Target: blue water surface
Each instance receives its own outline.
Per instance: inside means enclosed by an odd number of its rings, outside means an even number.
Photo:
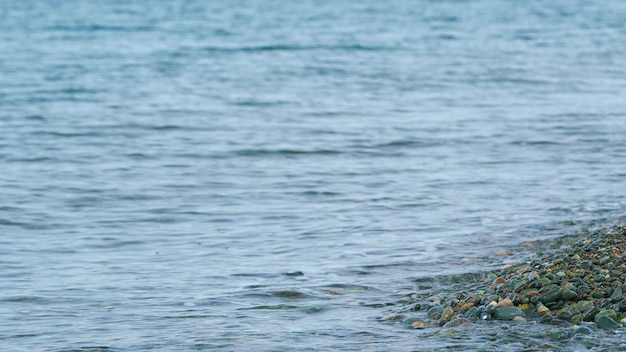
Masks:
[[[498,352],[503,347],[486,340],[457,341],[422,339],[412,330],[379,320],[401,298],[415,289],[414,279],[478,271],[501,266],[526,254],[520,244],[614,223],[626,209],[626,1],[397,0],[393,1],[247,1],[77,1],[24,0],[0,3],[0,347],[8,351],[161,351],[400,350],[480,347]]]

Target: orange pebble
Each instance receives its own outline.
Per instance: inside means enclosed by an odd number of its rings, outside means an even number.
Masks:
[[[468,302],[470,303],[466,303],[461,306],[461,310],[463,310],[463,311],[468,309],[474,306],[475,304],[472,302]]]
[[[496,286],[501,284],[505,284],[506,282],[505,278],[499,277],[494,280],[493,285]]]
[[[417,329],[421,329],[426,327],[426,324],[422,322],[417,321],[412,323],[412,326]]]

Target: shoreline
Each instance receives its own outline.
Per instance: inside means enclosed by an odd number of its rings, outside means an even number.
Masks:
[[[626,225],[617,225],[612,227],[583,232],[577,235],[568,235],[551,242],[548,248],[538,250],[537,256],[515,265],[509,265],[503,269],[487,271],[481,275],[471,274],[472,280],[464,282],[445,292],[412,295],[406,302],[407,306],[404,314],[389,316],[388,320],[400,321],[406,326],[419,329],[434,327],[454,328],[460,326],[470,326],[491,320],[542,323],[554,326],[571,327],[572,334],[589,333],[594,329],[618,329],[626,326],[626,242]]]

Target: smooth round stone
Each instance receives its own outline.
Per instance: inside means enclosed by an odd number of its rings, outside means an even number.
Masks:
[[[615,311],[611,310],[602,310],[596,314],[594,318],[594,319],[597,325],[598,319],[599,319],[604,316],[606,316],[614,320],[617,320],[617,315]]]
[[[548,308],[542,304],[541,304],[537,306],[536,310],[538,315],[544,315],[551,312],[549,308]]]
[[[496,309],[497,303],[498,302],[492,301],[486,307],[486,312],[490,314],[492,314],[495,309]]]
[[[623,297],[623,293],[621,287],[618,286],[613,292],[610,298],[612,301],[612,302],[616,303],[622,299]]]
[[[571,317],[570,322],[575,324],[583,321],[583,317],[582,314],[576,314]]]
[[[427,313],[428,318],[433,319],[439,319],[441,316],[444,310],[444,308],[440,306],[437,306],[430,308]]]
[[[606,316],[600,316],[596,321],[597,326],[602,329],[614,329],[622,327],[621,324],[618,323],[613,319],[605,315]]]
[[[577,297],[577,293],[574,291],[568,288],[566,288],[561,291],[560,297],[562,300],[569,301],[573,300]]]
[[[445,323],[451,320],[455,317],[456,314],[455,313],[452,308],[448,307],[447,309],[446,307],[442,314],[440,319],[441,323]]]
[[[415,316],[411,316],[402,320],[402,323],[409,326],[416,322],[420,322],[421,320],[419,317]]]
[[[572,315],[570,312],[564,311],[560,313],[559,313],[556,318],[562,320],[567,321],[569,322],[572,317]]]
[[[598,308],[594,307],[587,307],[583,313],[583,320],[586,321],[593,321],[596,315],[599,311]]]
[[[601,274],[596,275],[593,279],[596,282],[601,282],[605,281],[605,276]]]
[[[467,319],[461,318],[457,318],[446,323],[443,327],[446,328],[451,328],[463,325],[473,324]]]
[[[478,308],[474,307],[472,307],[464,313],[465,318],[472,319],[476,319],[478,316],[479,312]]]
[[[575,330],[572,334],[572,336],[584,334],[591,335],[593,332],[594,331],[590,328],[586,326],[581,326]]]
[[[604,291],[600,290],[596,291],[595,290],[592,294],[592,297],[597,299],[604,298],[606,294]]]
[[[549,323],[552,325],[560,325],[565,324],[568,322],[566,321],[561,319],[555,318],[556,319],[552,319]]]
[[[523,312],[520,308],[512,306],[507,306],[509,307],[504,307],[495,309],[492,315],[494,319],[501,320],[512,320],[517,316],[524,316]]]
[[[514,305],[512,301],[512,300],[507,298],[502,300],[497,303],[495,308],[499,308],[512,306]]]
[[[564,340],[569,338],[569,333],[568,331],[561,328],[555,328],[557,329],[549,330],[547,332],[549,337],[555,340]]]
[[[539,301],[543,302],[544,303],[552,302],[556,302],[559,298],[562,292],[560,288],[556,287],[551,289],[546,293],[540,296],[539,297]]]

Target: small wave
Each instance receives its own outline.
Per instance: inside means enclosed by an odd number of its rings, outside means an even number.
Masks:
[[[43,135],[55,137],[69,138],[86,137],[96,137],[101,136],[101,134],[96,132],[69,132],[47,131],[38,131],[33,133],[33,134],[38,135]]]
[[[397,140],[378,144],[372,147],[377,148],[385,148],[418,147],[427,147],[436,146],[440,144],[440,143],[436,141],[422,140],[408,140]]]
[[[561,143],[553,141],[542,140],[539,140],[535,141],[513,141],[509,143],[512,145],[561,145]]]
[[[154,28],[150,26],[127,26],[105,25],[89,24],[91,25],[56,25],[47,27],[47,30],[55,31],[74,32],[104,32],[102,31],[111,32],[146,32],[154,30]]]
[[[0,218],[0,225],[8,226],[12,226],[23,227],[27,226],[28,224],[23,223],[19,222],[15,222],[7,219]]]
[[[279,44],[277,45],[242,46],[240,47],[205,47],[201,48],[202,51],[209,52],[231,53],[248,52],[282,52],[305,51],[382,51],[397,50],[398,48],[391,47],[371,46],[355,44],[356,45],[291,45]]]
[[[335,150],[328,150],[324,149],[318,150],[307,150],[285,149],[272,150],[268,149],[245,149],[234,152],[236,155],[241,156],[255,157],[256,156],[288,156],[311,155],[338,155],[342,152]]]

